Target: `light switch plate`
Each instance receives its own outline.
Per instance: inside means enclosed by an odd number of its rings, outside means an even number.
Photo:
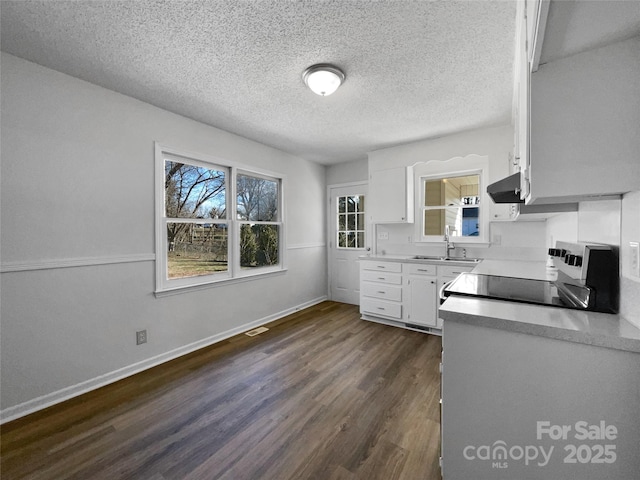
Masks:
[[[388,240],[389,236],[388,232],[378,232],[377,236],[378,240]]]
[[[629,242],[631,253],[630,259],[630,263],[631,275],[640,278],[640,242]]]

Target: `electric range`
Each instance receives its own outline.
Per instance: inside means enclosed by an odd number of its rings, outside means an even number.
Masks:
[[[618,253],[616,247],[609,245],[557,242],[556,247],[549,249],[549,254],[558,272],[557,280],[544,280],[481,274],[471,272],[462,274],[444,288],[443,296],[458,295],[492,299],[608,313],[617,313],[619,298],[619,284]]]

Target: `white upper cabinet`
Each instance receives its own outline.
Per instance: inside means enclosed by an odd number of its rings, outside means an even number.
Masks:
[[[530,71],[536,71],[538,68],[546,26],[547,19],[550,5],[550,0],[525,0],[524,8],[526,15],[526,29],[527,57],[530,67]]]
[[[530,41],[528,17],[524,15],[527,11],[526,5],[531,3],[519,2],[516,31],[515,81],[514,82],[514,149],[513,170],[521,172],[521,198],[525,198],[528,193],[529,138],[529,128],[530,70],[529,49]]]
[[[376,223],[414,223],[414,202],[413,171],[412,167],[399,167],[390,169],[371,172],[369,182],[369,207],[371,214],[371,222]]]
[[[514,95],[513,109],[514,117],[514,149],[512,171],[521,173],[521,198],[525,199],[529,196],[530,134],[530,128],[531,72],[537,70],[539,62],[549,6],[549,0],[525,0],[517,3],[516,40]]]
[[[540,66],[538,71],[532,74],[531,95],[531,129],[530,190],[526,203],[553,203],[577,201],[640,190],[640,36],[635,38],[554,61]]]
[[[554,25],[554,14],[549,15],[549,1],[529,1],[519,5],[517,53],[516,58],[516,88],[514,102],[515,158],[521,176],[522,198],[529,204],[556,204],[606,197],[640,189],[640,36],[601,47],[563,56],[561,51],[553,51],[559,44],[557,39],[545,48],[543,57],[548,63],[538,64],[545,31],[557,37],[562,25]],[[591,30],[583,15],[571,18],[573,31],[579,31],[583,37],[590,34]],[[563,22],[572,11],[563,8]],[[610,8],[624,8],[615,5]],[[585,25],[577,25],[581,20]]]

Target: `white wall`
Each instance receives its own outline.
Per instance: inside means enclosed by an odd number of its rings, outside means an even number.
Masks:
[[[612,199],[612,200],[580,202],[578,212],[578,241],[586,243],[600,243],[620,246],[621,238],[621,199]]]
[[[146,367],[326,298],[325,208],[326,174],[324,167],[3,53],[1,59],[2,250],[1,301],[2,326],[1,351],[2,373],[1,406],[3,419],[20,415]],[[288,271],[278,275],[159,298],[154,297],[154,141],[173,147],[216,156],[286,175]],[[135,346],[135,330],[148,329],[148,344]]]
[[[640,278],[636,276],[631,270],[631,250],[629,242],[640,242],[640,191],[626,193],[622,199],[621,226],[621,248],[620,252],[621,264],[621,286],[620,313],[627,319],[640,328]]]
[[[327,168],[327,185],[331,185],[354,182],[368,182],[368,162],[366,158],[362,160],[359,160],[332,165]]]
[[[509,154],[513,148],[513,129],[509,125],[497,127],[480,129],[380,150],[369,153],[369,171],[378,171],[400,166],[409,166],[421,162],[432,162],[426,167],[435,169],[439,172],[451,164],[441,163],[455,157],[466,157],[472,154],[487,156],[489,160],[488,175],[485,184],[491,183],[510,175]],[[486,258],[495,258],[544,259],[545,249],[545,222],[527,222],[526,224],[509,222],[492,222],[490,226],[489,239],[493,244],[481,246],[465,245],[467,256]],[[415,225],[377,225],[377,232],[387,232],[390,239],[377,241],[377,253],[439,255],[444,253],[444,244],[419,244],[412,241],[415,237]],[[509,205],[497,205],[489,200],[483,204],[489,211],[489,220],[508,217]],[[458,160],[455,169],[462,168]]]
[[[408,166],[420,162],[426,162],[434,160],[445,161],[453,157],[464,157],[471,154],[488,155],[491,163],[490,182],[499,180],[509,174],[508,156],[513,147],[514,138],[512,126],[505,125],[498,127],[479,129],[441,137],[402,145],[374,151],[369,153],[369,171],[383,170],[399,166]]]
[[[631,253],[629,242],[640,242],[640,191],[626,193],[621,199],[580,202],[578,212],[564,213],[550,218],[547,222],[547,241],[548,247],[554,245],[556,241],[605,243],[619,247],[620,261],[620,280],[621,284],[619,313],[626,319],[640,327],[640,278],[633,275],[631,271]]]

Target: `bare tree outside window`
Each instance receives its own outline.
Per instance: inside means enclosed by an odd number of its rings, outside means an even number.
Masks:
[[[168,219],[176,220],[167,222],[168,278],[180,278],[192,276],[206,275],[220,271],[228,270],[227,260],[228,250],[228,224],[220,221],[226,219],[226,171],[211,169],[193,165],[169,161],[165,161],[165,214]],[[198,219],[198,222],[186,222],[181,219]],[[211,220],[204,223],[204,219]]]
[[[239,174],[237,178],[237,216],[239,220],[258,221],[276,221],[278,213],[278,181]]]
[[[229,281],[237,278],[268,274],[284,269],[285,256],[283,252],[285,243],[282,213],[282,178],[212,161],[213,157],[197,156],[156,145],[156,206],[156,283],[158,292]]]
[[[237,218],[242,221],[240,229],[241,268],[247,268],[275,265],[279,262],[279,204],[279,182],[275,180],[241,174],[238,174],[236,183],[237,193]]]

